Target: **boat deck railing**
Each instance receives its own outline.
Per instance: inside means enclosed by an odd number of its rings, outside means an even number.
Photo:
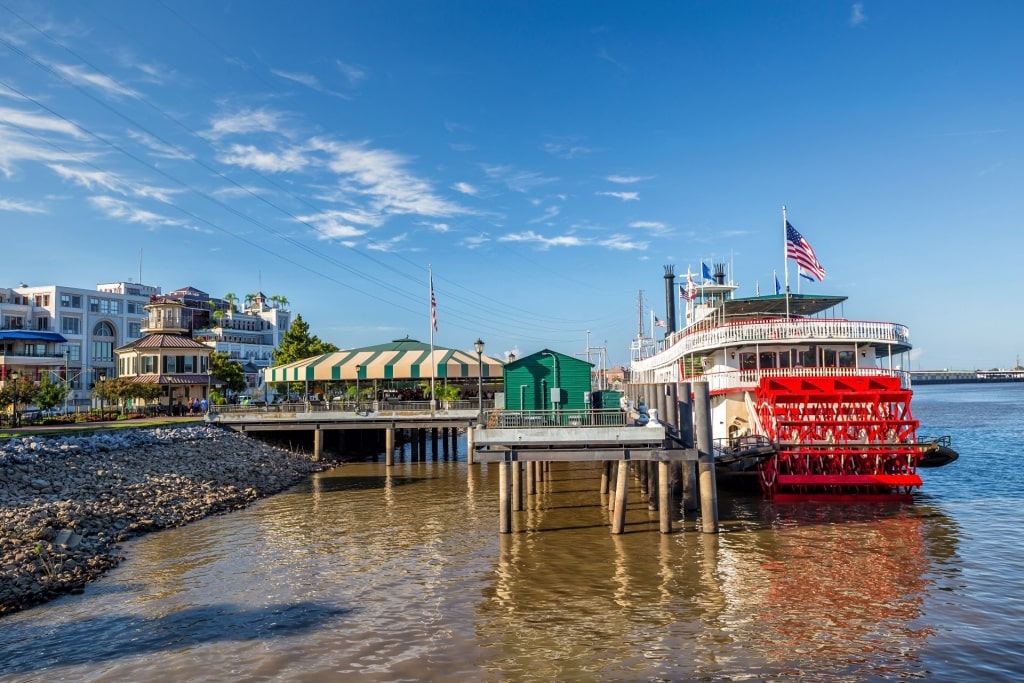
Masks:
[[[910,344],[908,327],[898,323],[836,319],[779,319],[728,323],[697,332],[678,331],[653,345],[652,352],[657,355],[671,348],[671,357],[634,359],[634,367],[646,370],[677,360],[685,355],[706,353],[724,347],[754,344],[759,342],[803,344],[824,341],[832,343],[848,342],[855,343],[891,344],[901,346]]]
[[[838,377],[842,378],[863,377],[896,377],[900,379],[901,388],[908,389],[911,385],[910,373],[906,371],[872,367],[813,367],[809,368],[768,368],[745,370],[735,370],[704,373],[687,379],[690,381],[708,381],[710,393],[719,393],[742,390],[751,390],[759,386],[761,378],[793,377]]]

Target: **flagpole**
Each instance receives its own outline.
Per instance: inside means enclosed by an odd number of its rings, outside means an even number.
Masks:
[[[428,263],[429,291],[429,299],[428,303],[430,336],[430,355],[431,377],[430,391],[431,397],[430,406],[432,415],[434,413],[436,402],[435,386],[436,372],[436,364],[434,358],[434,338],[435,302],[432,279],[432,265]]]
[[[787,246],[788,241],[787,234],[787,229],[788,223],[785,204],[782,206],[783,228],[783,239],[785,284],[786,306],[786,318],[790,319],[790,308],[789,304],[790,290],[788,278],[788,259],[787,255],[788,251]]]

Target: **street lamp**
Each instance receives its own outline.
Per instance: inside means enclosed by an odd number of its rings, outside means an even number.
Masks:
[[[475,349],[478,356],[478,415],[477,417],[478,421],[482,419],[483,415],[482,406],[483,397],[482,390],[482,355],[485,345],[485,343],[478,337],[474,344]]]
[[[69,360],[70,350],[66,345],[64,349],[65,367],[64,382],[65,386],[64,409],[64,415],[67,416],[68,412],[68,403],[70,391],[69,380]]]
[[[358,414],[360,407],[360,391],[359,386],[360,374],[363,368],[364,367],[358,364],[355,366],[356,374],[356,384],[355,409]]]
[[[101,384],[100,401],[101,401],[100,418],[101,422],[104,418],[105,402],[105,398],[106,386],[105,388],[106,370],[99,370],[99,379]]]
[[[13,427],[18,427],[18,396],[17,392],[19,388],[17,383],[20,376],[17,371],[10,371],[7,378],[13,381]]]

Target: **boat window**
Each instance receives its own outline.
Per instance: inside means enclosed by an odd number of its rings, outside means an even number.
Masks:
[[[745,370],[752,370],[757,368],[756,355],[753,353],[745,352],[739,354],[740,364],[740,369]]]
[[[847,350],[839,352],[839,367],[856,367],[856,359],[855,352]]]
[[[764,369],[767,368],[776,368],[776,354],[773,352],[761,352],[759,356],[760,368]]]
[[[822,367],[836,367],[836,353],[834,349],[829,348],[825,348],[822,355],[823,357],[822,363]]]
[[[787,368],[791,367],[791,351],[787,350],[778,354],[778,360],[780,368]]]
[[[801,350],[797,352],[797,367],[817,367],[816,358],[816,354],[817,352],[816,347],[812,346],[807,350]]]

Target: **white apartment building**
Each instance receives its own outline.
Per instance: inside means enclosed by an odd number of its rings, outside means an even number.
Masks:
[[[70,407],[88,407],[92,396],[91,387],[101,375],[111,378],[119,376],[114,350],[141,338],[147,317],[144,307],[159,298],[180,300],[184,307],[183,322],[194,339],[242,364],[251,394],[262,382],[262,370],[271,365],[273,352],[291,324],[291,313],[282,297],[268,297],[261,292],[247,296],[242,307],[192,287],[185,287],[163,295],[160,287],[126,282],[98,284],[95,290],[60,285],[20,286],[0,290],[0,380],[5,380],[10,370],[16,370],[24,377],[38,382],[48,372],[52,381],[68,381]]]
[[[10,370],[15,369],[24,377],[37,382],[48,373],[52,381],[67,381],[70,389],[69,406],[89,406],[92,386],[101,375],[108,377],[116,376],[115,348],[140,337],[146,314],[143,308],[152,295],[158,295],[161,288],[134,283],[120,282],[100,285],[94,290],[60,285],[29,286],[24,284],[8,289],[0,289],[0,321],[7,338],[2,341],[4,354],[0,357],[0,368],[5,379]],[[13,333],[19,330],[49,337],[19,339]]]

